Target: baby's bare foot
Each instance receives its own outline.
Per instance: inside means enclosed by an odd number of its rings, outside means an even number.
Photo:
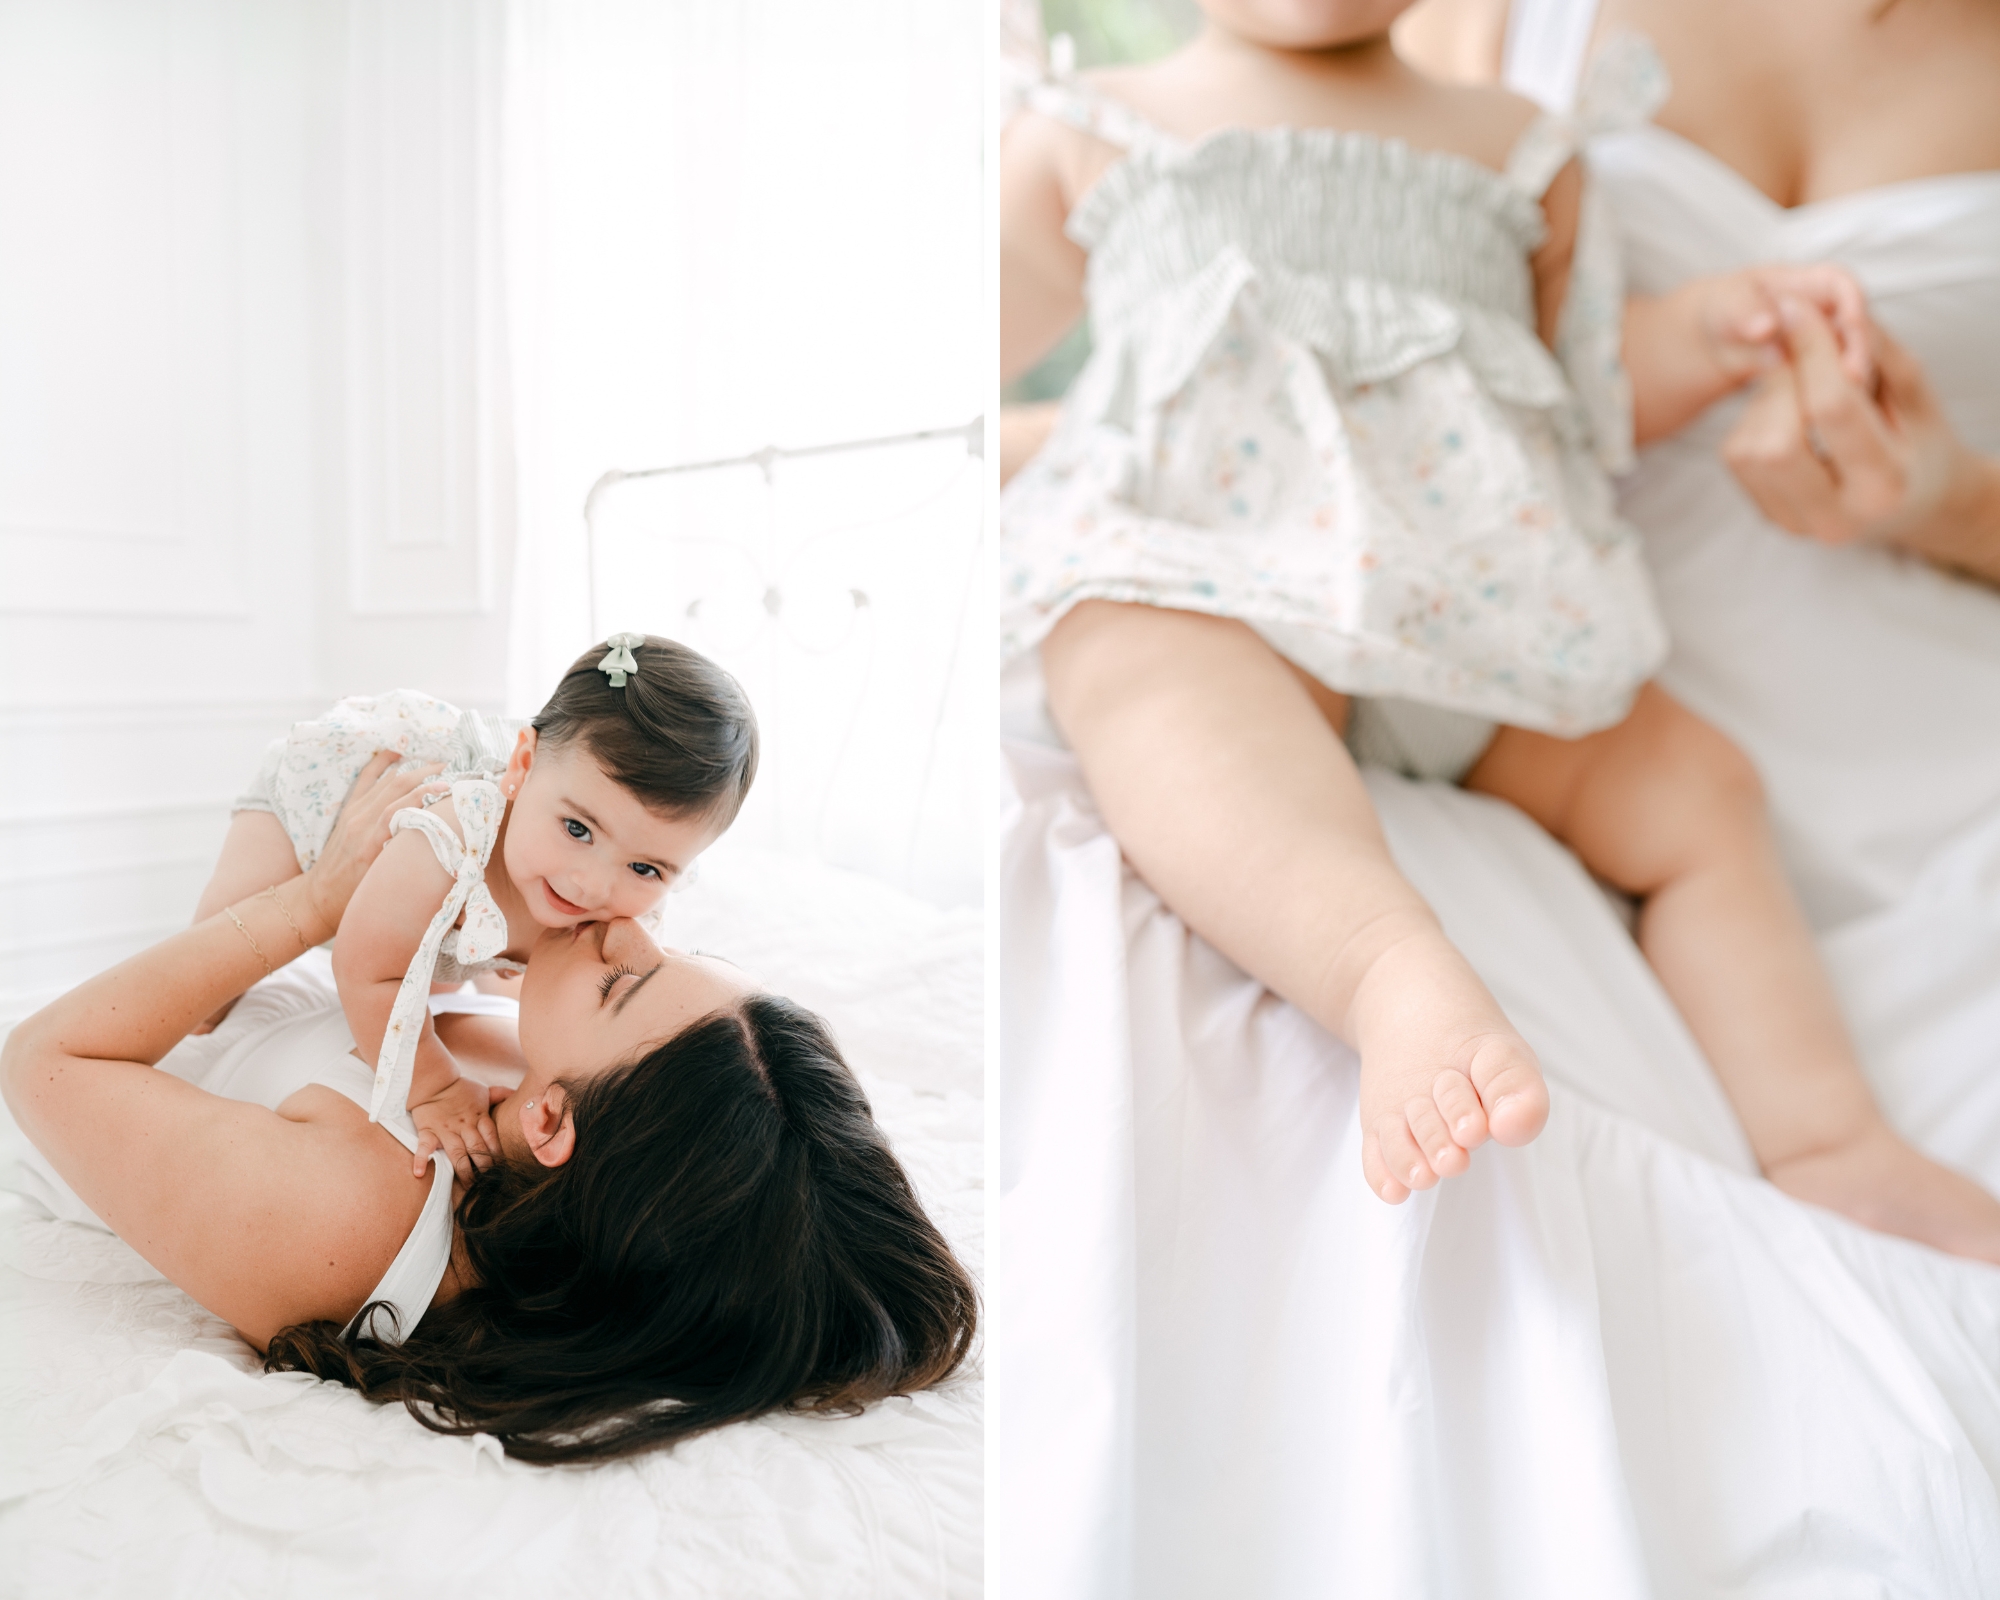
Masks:
[[[1473,1149],[1490,1137],[1511,1147],[1532,1141],[1546,1123],[1549,1097],[1535,1057],[1478,977],[1440,930],[1407,937],[1378,957],[1355,995],[1356,1042],[1362,1061],[1360,1096],[1364,1171],[1371,1188],[1390,1204],[1467,1169]]]
[[[1868,1228],[1919,1241],[1951,1254],[2000,1263],[2000,1200],[1966,1177],[1922,1155],[1878,1120],[1844,1144],[1767,1165],[1769,1181],[1795,1198],[1833,1210]]]

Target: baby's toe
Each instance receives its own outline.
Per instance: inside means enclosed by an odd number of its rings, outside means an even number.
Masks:
[[[1470,1157],[1458,1143],[1433,1099],[1414,1099],[1404,1108],[1407,1124],[1430,1169],[1439,1179],[1454,1176],[1468,1168]]]
[[[1407,1188],[1413,1190],[1427,1189],[1437,1183],[1437,1175],[1430,1165],[1410,1126],[1407,1115],[1402,1110],[1383,1115],[1377,1123],[1383,1162],[1390,1176]]]
[[[1456,1145],[1467,1151],[1475,1148],[1489,1137],[1488,1120],[1478,1092],[1468,1077],[1457,1071],[1440,1072],[1432,1085],[1432,1100],[1436,1111]]]
[[[1390,1205],[1399,1204],[1408,1197],[1410,1190],[1394,1177],[1383,1158],[1380,1139],[1375,1130],[1371,1129],[1365,1133],[1362,1153],[1364,1176],[1371,1190]]]
[[[1532,1050],[1517,1036],[1488,1040],[1480,1049],[1469,1075],[1483,1103],[1491,1136],[1505,1146],[1523,1145],[1539,1134],[1547,1120],[1549,1105],[1547,1089]]]

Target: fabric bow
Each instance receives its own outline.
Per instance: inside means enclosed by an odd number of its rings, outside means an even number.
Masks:
[[[621,632],[610,636],[606,643],[611,647],[598,665],[598,670],[608,673],[610,687],[625,687],[628,673],[637,672],[637,663],[632,650],[645,642],[645,636],[639,633]]]

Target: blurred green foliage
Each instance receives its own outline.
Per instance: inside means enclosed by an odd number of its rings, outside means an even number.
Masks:
[[[1068,34],[1075,41],[1077,65],[1082,68],[1153,59],[1168,53],[1191,36],[1201,21],[1195,0],[1041,0],[1046,36]]]

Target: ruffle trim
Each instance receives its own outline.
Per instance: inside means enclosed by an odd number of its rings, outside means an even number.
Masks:
[[[1130,387],[1121,382],[1095,406],[1093,420],[1125,421],[1113,396],[1126,393],[1142,411],[1163,404],[1184,388],[1241,303],[1252,308],[1259,324],[1318,352],[1335,382],[1350,388],[1384,381],[1455,351],[1490,395],[1534,409],[1556,409],[1572,398],[1562,370],[1538,337],[1507,316],[1366,277],[1328,278],[1255,263],[1231,245],[1188,283],[1154,297],[1116,328],[1102,330],[1101,363],[1129,374]]]

